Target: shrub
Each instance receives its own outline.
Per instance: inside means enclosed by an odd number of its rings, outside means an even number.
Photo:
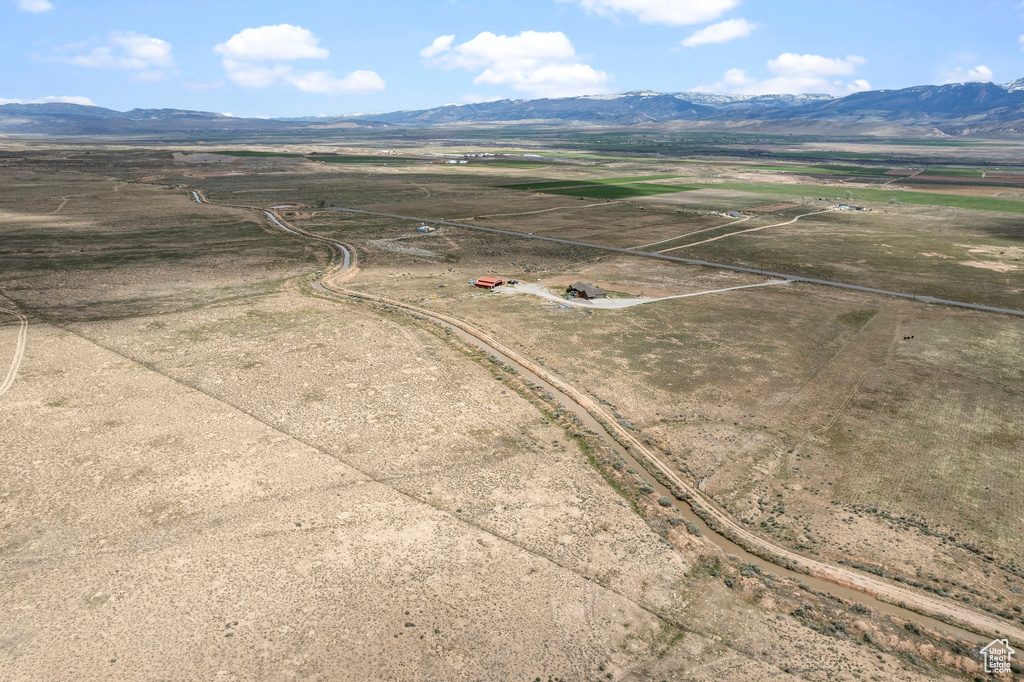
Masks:
[[[761,573],[761,569],[760,566],[754,563],[748,563],[742,567],[741,571],[741,575],[745,577],[753,577]]]
[[[670,499],[665,496],[661,496],[658,500],[658,504],[663,507],[671,507],[672,503]]]

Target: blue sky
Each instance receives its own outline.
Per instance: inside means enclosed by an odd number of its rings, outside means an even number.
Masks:
[[[399,0],[378,2],[249,0],[242,2],[182,0],[172,3],[119,2],[112,0],[0,0],[0,17],[6,39],[0,46],[0,102],[70,98],[116,109],[168,107],[223,112],[241,116],[289,116],[419,109],[446,103],[631,91],[824,92],[841,95],[852,91],[970,80],[1005,82],[1024,77],[1024,1],[1012,0],[966,3],[949,0],[860,0],[854,4],[795,0],[456,0],[441,2]]]

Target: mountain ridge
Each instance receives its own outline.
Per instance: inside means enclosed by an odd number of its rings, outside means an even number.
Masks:
[[[1001,85],[977,82],[866,91],[839,97],[823,94],[726,95],[696,92],[661,93],[643,90],[616,94],[452,104],[427,109],[368,114],[267,119],[234,117],[225,114],[177,109],[134,109],[124,112],[93,106],[64,103],[20,104],[0,105],[0,134],[72,135],[170,133],[309,131],[349,128],[416,127],[525,124],[621,127],[649,124],[687,123],[728,126],[763,124],[777,128],[787,124],[797,127],[813,122],[860,126],[901,126],[949,135],[994,134],[1024,134],[1024,78]]]

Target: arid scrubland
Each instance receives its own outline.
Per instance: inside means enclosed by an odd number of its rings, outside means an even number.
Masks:
[[[579,438],[534,396],[434,325],[376,304],[316,298],[305,284],[328,266],[329,252],[273,227],[257,209],[273,207],[296,225],[355,247],[360,270],[350,287],[457,315],[485,328],[604,401],[735,518],[782,545],[942,595],[1020,624],[1021,578],[1024,329],[1016,318],[794,283],[604,311],[565,310],[531,295],[494,295],[466,282],[490,274],[560,287],[582,278],[620,295],[666,296],[763,282],[762,277],[448,227],[419,236],[412,221],[321,211],[331,205],[427,218],[441,218],[627,248],[728,222],[705,213],[733,208],[722,195],[701,210],[653,198],[614,202],[506,189],[506,185],[596,172],[578,167],[547,169],[324,163],[286,157],[211,165],[175,163],[169,151],[93,148],[8,151],[0,168],[0,306],[27,313],[32,324],[17,379],[0,403],[0,677],[7,679],[764,679],[954,679],[977,672],[976,642],[963,642],[774,575],[766,562],[754,570],[722,552],[709,538],[667,528],[658,506],[594,464],[602,445]],[[1005,250],[1021,233],[1005,215],[979,211],[988,228],[929,207],[877,206],[866,216],[827,214],[818,222],[721,239],[693,254],[748,265],[767,252],[774,267],[900,288],[913,283],[999,306],[1019,301],[1020,271],[962,265],[961,260],[1015,263]],[[5,370],[18,328],[5,316],[0,327],[0,372]],[[777,223],[805,210],[793,207],[755,218],[737,228]],[[624,161],[603,172],[608,177],[641,175]],[[708,180],[717,167],[702,166],[679,184]]]

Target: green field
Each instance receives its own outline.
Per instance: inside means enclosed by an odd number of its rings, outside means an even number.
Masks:
[[[509,185],[502,185],[503,188],[531,191],[578,187],[586,187],[596,185],[609,185],[624,184],[676,178],[681,176],[671,175],[656,175],[598,179],[550,181]]]
[[[315,157],[307,157],[308,160],[339,164],[364,164],[373,163],[396,164],[411,164],[417,162],[412,159],[397,157],[365,156],[317,156]]]
[[[548,190],[548,193],[573,196],[609,199],[625,199],[644,196],[648,196],[693,190],[698,188],[690,186],[658,185],[638,184],[604,185],[584,185],[560,189]]]
[[[841,165],[823,164],[812,166],[757,165],[745,166],[744,169],[753,170],[764,170],[812,174],[822,174],[867,177],[882,177],[891,169],[884,167],[868,167]]]
[[[832,159],[867,160],[889,160],[890,156],[885,154],[832,151],[786,151],[773,153],[772,156],[779,158],[809,158]]]
[[[736,190],[767,195],[812,196],[835,196],[839,192],[844,200],[885,203],[894,200],[905,204],[941,206],[977,210],[997,211],[1013,213],[1024,213],[1024,201],[1009,199],[900,191],[838,187],[823,187],[804,185],[779,185],[764,183],[725,183],[708,186],[710,188]]]

